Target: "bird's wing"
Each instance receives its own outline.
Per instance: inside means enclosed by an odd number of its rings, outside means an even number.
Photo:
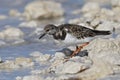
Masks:
[[[69,28],[67,27],[68,28],[68,32],[75,36],[75,37],[79,39],[83,38],[84,39],[86,37],[93,37],[97,34],[94,32],[93,31],[93,30],[79,25],[73,25],[69,26]]]

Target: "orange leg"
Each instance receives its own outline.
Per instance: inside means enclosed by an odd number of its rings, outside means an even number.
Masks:
[[[72,53],[71,57],[72,57],[79,53],[83,47],[89,44],[89,42],[87,42],[83,44],[79,47],[77,47],[77,49]]]

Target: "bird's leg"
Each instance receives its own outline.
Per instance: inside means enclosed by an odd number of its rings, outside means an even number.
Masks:
[[[87,42],[85,43],[78,47],[79,46],[76,46],[76,50],[72,53],[71,57],[72,57],[79,53],[83,47],[89,44],[89,42]]]
[[[76,50],[80,47],[76,46]]]

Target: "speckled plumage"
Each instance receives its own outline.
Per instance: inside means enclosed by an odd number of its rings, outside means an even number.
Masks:
[[[93,38],[94,36],[101,35],[108,35],[112,32],[108,31],[103,31],[93,30],[80,25],[72,24],[64,24],[56,26],[51,24],[47,25],[46,25],[44,29],[46,35],[47,34],[52,35],[54,39],[59,40],[66,41],[66,42],[72,39],[66,39],[66,38],[69,33],[70,36],[74,36],[70,38],[76,38],[77,42],[79,40],[83,40],[81,41],[84,42],[84,39],[86,43],[88,41],[90,40],[85,40],[85,39],[89,38]],[[76,42],[75,39],[71,41],[75,42],[74,41]]]
[[[93,37],[97,35],[109,35],[110,33],[110,31],[103,31],[93,30],[80,25],[72,24],[63,24],[58,26],[59,32],[64,32],[65,30],[68,34],[69,33],[74,36],[78,39],[83,39],[87,37]]]
[[[67,32],[74,36],[78,39],[84,39],[86,37],[94,37],[96,35],[94,31],[93,33],[93,30],[90,29],[82,26],[81,25],[69,24],[65,24],[57,26],[60,27],[58,28],[63,27],[63,30],[67,30]]]

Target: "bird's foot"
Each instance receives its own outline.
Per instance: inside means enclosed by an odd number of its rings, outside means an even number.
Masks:
[[[77,46],[75,51],[72,53],[71,57],[72,57],[79,53],[83,47],[84,47],[90,43],[88,42],[85,43],[78,47],[79,46]]]

